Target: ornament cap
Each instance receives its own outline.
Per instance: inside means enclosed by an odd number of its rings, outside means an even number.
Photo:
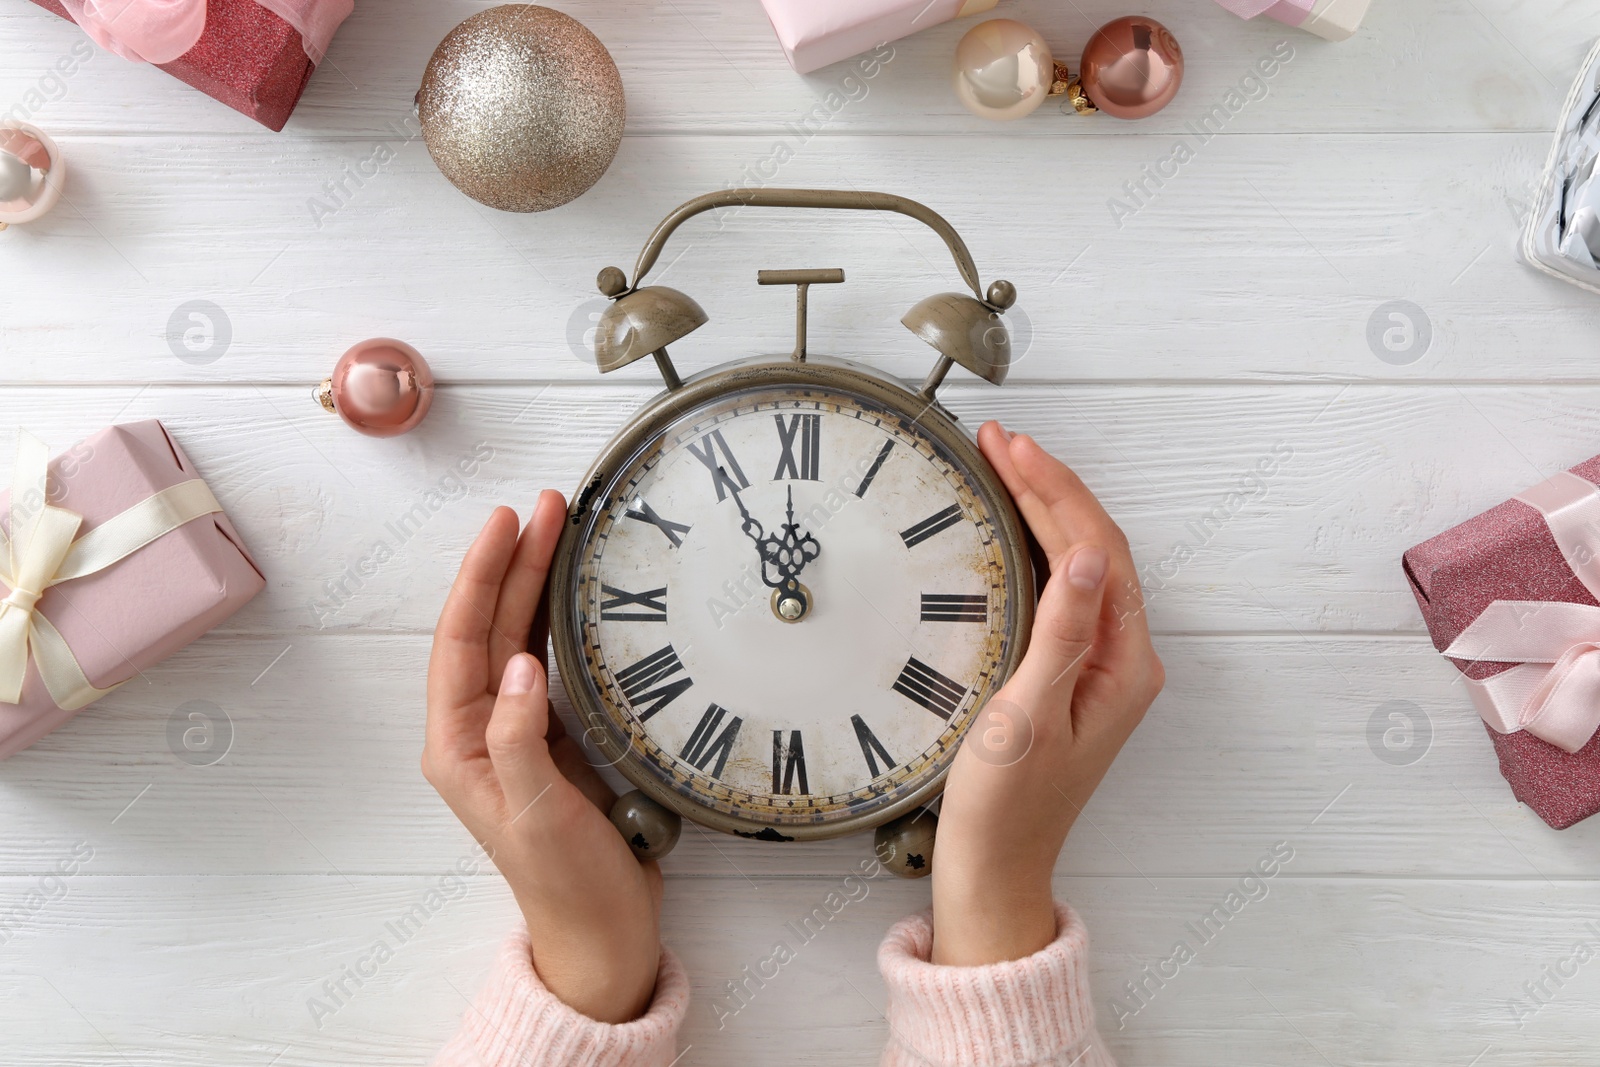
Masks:
[[[1070,104],[1076,113],[1083,115],[1096,114],[1099,110],[1086,94],[1080,78],[1072,77],[1068,81],[1064,90]]]
[[[1049,96],[1058,96],[1069,92],[1070,87],[1076,80],[1066,65],[1058,61],[1053,61],[1053,79],[1049,91]]]
[[[333,397],[333,382],[330,378],[324,380],[313,389],[313,399],[328,412],[338,414]]]

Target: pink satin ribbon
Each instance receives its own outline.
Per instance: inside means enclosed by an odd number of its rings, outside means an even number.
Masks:
[[[1474,703],[1486,723],[1501,734],[1524,730],[1572,754],[1585,746],[1600,727],[1600,607],[1559,602],[1495,601],[1442,653],[1460,660],[1516,662],[1521,665],[1484,680],[1464,679]],[[1579,476],[1563,472],[1514,498],[1536,509],[1543,516],[1570,570],[1600,600],[1600,555],[1593,546],[1600,538],[1600,489]]]
[[[1294,27],[1302,25],[1312,12],[1316,0],[1216,0],[1221,6],[1241,18],[1250,19],[1263,15]]]
[[[192,49],[202,34],[206,20],[207,0],[60,0],[71,16],[98,45],[124,58],[158,65],[172,62]],[[352,11],[354,0],[255,0],[260,5],[287,21],[301,36],[307,55],[315,65],[322,61],[335,32]]]

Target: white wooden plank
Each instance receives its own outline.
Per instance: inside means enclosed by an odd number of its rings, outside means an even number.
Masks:
[[[1107,1043],[1123,1064],[1360,1062],[1456,1067],[1472,1061],[1530,1067],[1586,1062],[1599,1016],[1600,970],[1582,965],[1518,1031],[1507,1005],[1582,942],[1592,949],[1597,936],[1583,921],[1598,884],[1305,878],[1295,873],[1296,857],[1203,942],[1189,929],[1239,889],[1234,878],[1167,881],[1154,890],[1135,879],[1065,879],[1057,887],[1086,917],[1093,939],[1093,991]],[[402,944],[389,926],[439,884],[444,871],[416,878],[123,878],[75,874],[5,949],[0,994],[7,1007],[7,1062],[22,1067],[118,1063],[180,1067],[199,1064],[357,1065],[424,1062],[453,1031],[515,912],[502,883],[473,878]],[[758,893],[737,879],[668,884],[664,936],[690,967],[694,997],[682,1036],[688,1062],[709,1065],[763,1063],[780,1044],[785,1064],[871,1063],[887,1035],[874,950],[888,924],[926,903],[926,886],[874,880],[804,944],[790,930],[844,884],[842,873],[832,878],[763,886]],[[329,1015],[307,1006],[382,939],[393,954]],[[727,983],[770,956],[778,939],[787,939],[796,957],[732,1015]],[[1189,942],[1196,956],[1158,987],[1143,972],[1169,958],[1178,940]],[[1148,981],[1148,1003],[1118,1026],[1127,981]],[[35,879],[0,878],[0,901],[27,895]]]
[[[1410,130],[1547,130],[1596,25],[1582,4],[1541,3],[1535,16],[1515,0],[1414,0],[1375,4],[1359,37],[1335,46],[1266,20],[1244,24],[1210,3],[1156,0],[1139,8],[1165,21],[1186,50],[1187,72],[1183,94],[1164,114],[1135,126],[1102,118],[1091,127],[1115,133],[1175,132],[1220,101],[1282,40],[1295,47],[1293,62],[1230,126],[1251,132]],[[756,0],[677,0],[671,3],[615,5],[598,0],[575,0],[557,6],[587,23],[613,52],[629,93],[631,131],[653,133],[703,130],[775,131],[812,113],[832,131],[975,133],[986,126],[960,108],[947,84],[955,44],[974,21],[950,23],[896,43],[891,62],[868,80],[846,62],[802,78],[790,71]],[[38,121],[67,132],[156,130],[194,136],[249,134],[252,122],[155,70],[136,67],[102,52],[58,82],[50,77],[55,62],[79,40],[73,27],[18,0],[0,14],[0,33],[19,60],[0,73],[0,102],[30,111]],[[488,5],[464,1],[387,0],[359,5],[334,42],[326,66],[315,75],[284,139],[379,132],[408,111],[429,54],[454,23]],[[1082,0],[1072,5],[1022,0],[996,12],[1034,24],[1073,68],[1093,28],[1130,10],[1116,0]],[[1016,138],[1046,138],[1092,125],[1057,113],[1015,127]]]
[[[1396,384],[1290,386],[951,388],[946,401],[970,428],[993,416],[1030,433],[1080,471],[1128,533],[1150,589],[1152,624],[1161,632],[1421,632],[1421,620],[1398,563],[1404,549],[1593,454],[1600,436],[1600,395],[1593,386],[1421,388]],[[430,632],[458,561],[495,504],[528,507],[541,487],[573,491],[601,446],[648,394],[630,386],[445,388],[423,428],[399,440],[373,440],[356,435],[297,388],[10,388],[0,394],[0,426],[27,426],[58,449],[108,421],[162,417],[210,481],[270,579],[269,588],[226,625],[230,631],[295,635],[325,629]]]
[[[1169,685],[1073,832],[1060,873],[1150,880],[1228,874],[1249,864],[1263,839],[1292,835],[1301,846],[1296,873],[1528,878],[1600,877],[1595,855],[1600,819],[1557,833],[1516,802],[1500,776],[1489,739],[1449,668],[1422,639],[1274,638],[1163,638]],[[419,774],[427,641],[417,637],[207,638],[85,712],[54,734],[0,766],[0,801],[8,831],[0,841],[0,873],[40,873],[81,839],[95,849],[95,874],[318,874],[338,880],[367,873],[419,874],[446,867],[471,841]],[[864,835],[827,843],[772,845],[690,829],[665,866],[674,877],[747,877],[758,882],[844,870],[871,852]],[[213,766],[185,763],[169,739],[169,723],[197,711],[232,733],[231,749]],[[1383,710],[1399,700],[1418,717],[1416,730],[1388,762],[1382,735],[1394,725]]]
[[[75,168],[67,207],[0,244],[0,268],[11,281],[0,295],[0,380],[11,382],[318,382],[341,352],[361,337],[400,334],[428,355],[442,381],[594,380],[587,338],[604,306],[592,280],[607,263],[630,269],[646,237],[667,210],[696,195],[756,179],[758,184],[872,188],[907,194],[945,213],[970,243],[984,281],[1004,276],[1017,284],[1015,380],[1594,380],[1600,308],[1591,295],[1532,271],[1515,258],[1519,213],[1548,149],[1544,134],[1232,137],[1206,145],[1158,188],[1144,172],[1172,156],[1174,139],[1165,135],[1041,139],[1023,143],[995,133],[963,139],[830,137],[803,147],[774,171],[772,137],[629,137],[615,171],[587,197],[554,214],[498,214],[455,193],[415,141],[367,179],[346,176],[374,159],[377,141],[91,137],[70,142]],[[906,310],[932,292],[961,288],[953,263],[935,236],[904,217],[815,212],[807,219],[752,208],[695,220],[683,229],[652,276],[699,298],[713,322],[674,349],[686,369],[793,346],[792,293],[755,286],[759,267],[844,266],[851,281],[813,294],[812,349],[866,358],[905,377],[922,377],[933,353],[898,324]],[[1400,355],[1370,341],[1396,324],[1378,309],[1400,299],[1420,308],[1428,341],[1397,335]],[[190,301],[211,301],[218,331],[186,339]],[[651,374],[644,363],[620,374],[641,381]],[[1004,195],[973,196],[999,182]]]

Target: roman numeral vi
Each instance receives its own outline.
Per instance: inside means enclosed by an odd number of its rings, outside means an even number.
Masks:
[[[782,730],[773,730],[772,793],[776,795],[788,795],[791,791],[798,773],[798,792],[803,795],[809,794],[804,751],[801,730],[791,730],[788,745],[784,744]]]

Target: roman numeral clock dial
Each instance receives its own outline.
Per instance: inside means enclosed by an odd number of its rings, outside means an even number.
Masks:
[[[581,524],[569,565],[573,633],[582,650],[582,676],[565,680],[600,708],[618,754],[693,818],[759,838],[823,837],[927,794],[947,768],[977,707],[999,687],[1017,648],[1014,633],[1029,609],[1017,603],[1014,555],[1002,533],[993,492],[946,443],[917,420],[867,395],[831,387],[731,389],[665,424],[618,460],[573,522]]]

